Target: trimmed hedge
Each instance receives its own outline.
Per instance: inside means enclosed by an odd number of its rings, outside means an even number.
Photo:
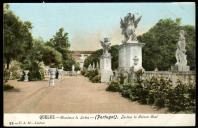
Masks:
[[[81,74],[85,76],[86,77],[88,77],[91,82],[96,83],[100,83],[101,81],[101,76],[99,74],[98,69],[94,69],[96,70],[87,71],[85,70],[81,71]]]

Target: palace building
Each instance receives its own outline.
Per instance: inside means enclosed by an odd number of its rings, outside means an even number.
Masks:
[[[83,68],[84,62],[87,57],[93,53],[93,51],[72,51],[72,55],[73,57],[76,61],[77,62],[80,64],[80,69],[83,70]]]

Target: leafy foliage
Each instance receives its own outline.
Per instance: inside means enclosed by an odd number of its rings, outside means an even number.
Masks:
[[[45,43],[40,40],[35,39],[33,43],[33,47],[32,48],[28,53],[24,59],[22,63],[22,69],[31,71],[29,73],[29,80],[40,80],[44,79],[44,70],[41,62],[45,62],[43,63],[51,67],[55,67],[61,64],[61,59],[62,55],[59,52],[52,48],[48,46],[46,46],[43,44]],[[23,75],[22,78],[19,80],[23,80],[24,79]]]
[[[170,111],[177,112],[181,111],[190,112],[195,112],[196,108],[196,92],[195,85],[193,84],[185,84],[180,81],[178,81],[177,85],[175,86],[174,87],[172,81],[169,79],[161,77],[153,77],[149,79],[142,79],[143,72],[140,70],[136,72],[136,78],[134,83],[125,84],[120,84],[119,80],[118,82],[112,81],[106,89],[107,91],[120,92],[122,96],[129,99],[133,101],[137,101],[140,103],[144,104],[148,104],[156,106],[158,108],[167,107]]]
[[[64,68],[64,70],[68,70],[66,71],[72,70],[72,65],[75,65],[75,69],[76,71],[80,69],[79,65],[75,62],[75,60],[72,56],[71,51],[69,51],[70,46],[69,42],[68,33],[63,31],[65,30],[62,28],[60,28],[53,37],[53,38],[50,39],[46,44],[46,45],[51,47],[55,49],[56,50],[61,53],[62,57],[61,56],[62,61],[61,64]]]
[[[21,68],[21,63],[17,61],[13,61],[12,60],[11,65],[9,70],[10,74],[13,73],[11,74],[13,75],[10,75],[10,79],[18,79],[22,76],[20,76],[21,74],[21,70],[20,66]]]
[[[5,68],[3,70],[3,82],[5,83],[9,80],[10,74],[9,70]]]
[[[168,97],[167,102],[169,110],[178,112],[179,111],[191,111],[195,112],[196,108],[195,109],[196,104],[195,97],[196,91],[195,86],[191,84],[189,85],[187,85],[178,80],[178,84],[173,90],[172,88],[168,94]]]
[[[96,83],[100,83],[101,81],[101,75],[100,77],[98,69],[87,71],[89,70],[83,69],[85,70],[81,71],[81,74],[85,76],[86,77],[88,77],[91,82]]]
[[[183,29],[187,32],[186,39],[187,59],[189,64],[192,70],[195,69],[195,30],[194,26],[186,25],[188,26],[181,26],[179,20],[180,22],[180,19],[176,19],[176,21],[175,21],[171,19],[161,19],[156,25],[152,27],[149,31],[138,37],[139,41],[145,43],[145,45],[143,48],[143,67],[147,70],[154,70],[156,66],[160,70],[167,70],[173,65],[176,63],[175,53],[176,49],[176,45],[178,41],[179,37],[179,30]]]
[[[75,67],[75,70],[80,68],[78,68],[79,66],[75,61],[70,52],[69,54],[68,52],[67,59],[63,60],[63,64],[64,70],[70,71],[71,69],[72,71],[72,65],[76,66]]]
[[[90,82],[96,83],[100,83],[101,81],[101,76],[99,75],[97,75],[91,78],[93,79],[89,79],[92,81]]]
[[[29,76],[29,80],[32,81],[39,80],[43,80],[44,78],[44,69],[37,63],[33,62],[29,70],[30,70]]]
[[[43,61],[45,65],[49,65],[51,67],[55,68],[59,66],[62,62],[62,57],[61,53],[56,50],[53,48],[48,46],[44,46],[43,49]]]
[[[100,56],[102,55],[103,51],[104,50],[100,49],[98,50],[97,50],[94,52],[89,56],[85,59],[84,63],[84,67],[87,68],[88,68],[89,65],[91,64],[91,66],[94,62],[95,64],[100,61]]]
[[[88,68],[89,65],[95,63],[95,64],[100,61],[100,57],[103,53],[103,49],[99,49],[92,53],[92,55],[91,55],[85,59],[84,63],[84,67]],[[118,68],[118,47],[120,46],[116,45],[115,45],[111,46],[111,47],[109,51],[112,57],[112,61],[111,59],[112,64],[112,68],[113,70]]]
[[[9,84],[4,84],[3,87],[4,92],[5,91],[13,89],[14,87]]]
[[[31,31],[32,27],[30,22],[28,21],[24,21],[26,22],[21,21],[13,12],[9,10],[9,6],[8,4],[4,4],[3,19],[3,50],[4,63],[8,64],[7,65],[7,69],[9,69],[10,62],[13,60],[18,60],[22,59],[25,54],[31,49],[32,45],[32,38]]]
[[[115,81],[112,81],[106,89],[106,91],[119,92],[120,91],[120,87],[119,82]]]
[[[66,53],[70,46],[68,38],[68,33],[64,33],[64,28],[60,28],[58,32],[55,32],[57,33],[53,36],[54,37],[50,39],[47,43],[47,45],[52,47],[58,51],[63,54]],[[64,56],[63,57],[64,59]]]

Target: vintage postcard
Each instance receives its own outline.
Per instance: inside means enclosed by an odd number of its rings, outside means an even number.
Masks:
[[[195,36],[195,3],[191,2],[175,2],[157,3],[3,3],[3,95],[4,125],[9,127],[20,126],[195,126],[196,96]]]

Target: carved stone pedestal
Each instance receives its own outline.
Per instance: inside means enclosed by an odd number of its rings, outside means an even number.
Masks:
[[[144,43],[138,43],[138,41],[131,41],[133,42],[125,43],[121,44],[119,47],[119,71],[122,70],[129,72],[130,68],[134,66],[134,70],[137,70],[142,68],[142,48],[144,45]]]
[[[103,54],[100,58],[100,68],[101,78],[101,82],[109,82],[110,80],[110,76],[114,74],[113,73],[111,67],[111,56],[108,52],[108,54]]]

